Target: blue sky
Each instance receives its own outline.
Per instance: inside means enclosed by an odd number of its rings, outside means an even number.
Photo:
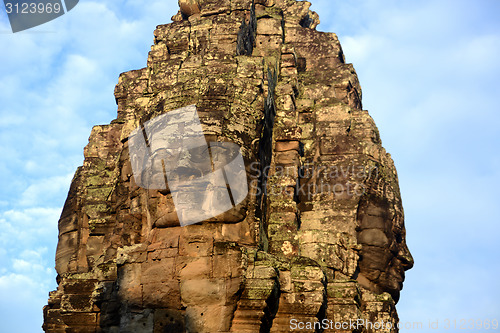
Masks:
[[[500,185],[500,114],[497,100],[500,95],[500,3],[496,0],[430,0],[343,1],[313,0],[313,9],[319,13],[322,22],[318,29],[338,33],[348,61],[355,65],[363,90],[364,108],[370,111],[380,130],[384,146],[392,154],[398,170],[406,217],[407,241],[416,261],[415,267],[408,273],[398,310],[402,323],[423,322],[423,329],[417,331],[430,332],[428,321],[438,321],[441,329],[447,320],[500,320],[499,246],[500,218],[498,189]],[[156,24],[170,23],[170,18],[177,10],[176,0],[126,1],[99,1],[81,0],[78,6],[66,15],[39,27],[13,35],[2,5],[0,16],[0,246],[0,332],[41,333],[42,311],[49,291],[55,289],[54,257],[57,240],[57,221],[74,172],[83,161],[83,150],[93,125],[109,123],[117,115],[113,91],[120,72],[144,67]]]

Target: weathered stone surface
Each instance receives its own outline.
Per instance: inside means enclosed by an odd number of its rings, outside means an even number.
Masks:
[[[325,319],[340,324],[358,319],[395,324],[398,320],[395,308],[404,278],[404,271],[412,267],[413,260],[405,244],[404,218],[396,171],[392,159],[382,146],[377,128],[367,111],[362,110],[360,85],[353,67],[346,63],[336,34],[316,31],[319,20],[307,1],[283,0],[179,0],[180,10],[171,24],[157,26],[146,68],[121,74],[114,93],[118,107],[117,119],[107,125],[94,127],[84,152],[85,161],[75,174],[59,223],[59,240],[56,256],[59,289],[50,293],[48,304],[44,309],[44,331],[50,332],[288,332],[292,320],[313,323]],[[236,142],[241,148],[250,185],[247,199],[226,213],[197,224],[181,227],[170,189],[158,190],[140,188],[133,174],[128,139],[134,129],[157,116],[190,105],[196,105],[207,142]],[[324,332],[373,332],[365,326],[357,329],[325,328]]]

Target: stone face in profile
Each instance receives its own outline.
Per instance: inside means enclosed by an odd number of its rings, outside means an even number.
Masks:
[[[291,0],[255,1],[179,0],[180,11],[171,24],[157,26],[147,68],[122,74],[115,90],[119,116],[110,125],[94,127],[85,154],[85,164],[77,170],[59,224],[59,242],[56,256],[59,290],[50,293],[49,303],[44,309],[45,332],[289,332],[291,320],[313,322],[324,319],[340,322],[361,320],[397,324],[396,306],[406,270],[414,264],[405,242],[404,218],[396,171],[391,158],[382,147],[377,128],[367,111],[362,110],[359,82],[352,65],[346,63],[336,35],[314,30],[319,21],[308,2]],[[368,332],[368,328],[361,326],[351,332]],[[325,327],[324,332],[337,332],[336,327]]]

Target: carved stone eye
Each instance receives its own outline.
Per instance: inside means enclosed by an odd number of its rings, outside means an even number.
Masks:
[[[359,233],[358,237],[358,241],[363,244],[364,244],[381,247],[386,247],[389,243],[389,241],[387,237],[383,231],[379,229],[366,229]]]

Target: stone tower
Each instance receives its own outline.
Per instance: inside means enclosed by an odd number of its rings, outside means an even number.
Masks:
[[[290,0],[179,0],[180,10],[171,24],[157,26],[146,68],[121,74],[115,92],[118,109],[117,118],[108,125],[94,127],[84,154],[84,164],[76,171],[59,223],[59,237],[56,259],[58,289],[50,293],[48,305],[44,307],[44,330],[51,333],[62,332],[288,332],[300,327],[302,332],[396,332],[397,314],[395,309],[406,271],[414,263],[405,243],[404,218],[396,171],[391,157],[382,147],[378,131],[368,112],[362,109],[360,85],[352,65],[346,63],[336,34],[317,31],[318,15],[309,10],[310,2]],[[146,188],[139,186],[131,161],[131,134],[149,121],[173,111],[193,109],[197,112],[206,142],[232,143],[239,146],[246,170],[248,193],[245,200],[224,213],[194,224],[181,226],[174,190],[167,188]],[[152,156],[162,150],[150,142]]]

